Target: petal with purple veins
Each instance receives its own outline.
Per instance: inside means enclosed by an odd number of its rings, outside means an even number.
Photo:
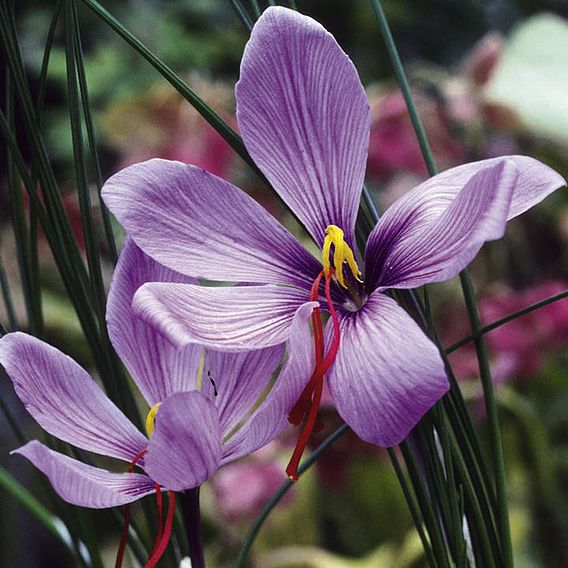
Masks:
[[[221,434],[217,410],[205,396],[198,392],[174,393],[160,405],[156,416],[155,429],[148,446],[148,451],[145,456],[144,469],[157,483],[170,490],[181,491],[197,487],[212,475],[219,465],[221,457]]]
[[[330,391],[338,412],[360,438],[383,447],[394,446],[402,441],[425,413],[445,394],[449,387],[441,357],[437,349],[412,319],[393,299],[382,293],[374,292],[360,311],[351,313],[343,312],[338,314],[340,319],[341,341],[337,356],[328,376]]]
[[[205,354],[202,383],[211,383],[205,386],[213,386],[214,403],[218,410],[221,430],[223,434],[230,432],[251,410],[268,384],[281,361],[284,354],[284,343],[273,347],[241,353],[235,353],[207,350]]]
[[[313,280],[321,268],[320,264],[289,232],[260,205],[245,193],[227,182],[197,167],[167,160],[154,159],[125,168],[110,178],[102,190],[105,203],[141,249],[162,264],[174,270],[190,276],[222,281],[265,283],[286,283],[309,289]]]
[[[50,449],[38,441],[31,441],[24,446],[12,452],[24,456],[36,467],[46,475],[57,494],[64,500],[74,505],[92,508],[106,508],[124,505],[155,492],[155,483],[146,475],[135,473],[113,473],[96,467],[90,466]]]
[[[300,396],[305,386],[311,377],[314,369],[315,360],[313,340],[311,334],[309,321],[313,310],[318,304],[312,302],[307,302],[298,309],[291,326],[287,343],[288,358],[275,384],[263,402],[250,418],[223,447],[223,463],[231,462],[262,447],[282,433],[289,424],[287,418],[290,411]]]
[[[150,406],[162,401],[175,392],[194,390],[202,351],[202,347],[193,344],[181,348],[171,344],[163,335],[134,313],[131,305],[134,294],[140,286],[147,282],[163,282],[196,283],[195,279],[177,273],[159,264],[142,252],[131,239],[127,239],[124,246],[112,280],[107,303],[107,323],[110,338],[117,352]]]
[[[199,343],[208,347],[232,351],[241,351],[273,346],[284,342],[297,308],[307,300],[308,293],[297,288],[270,285],[260,286],[209,287],[184,284],[150,283],[141,287],[135,296],[133,305],[136,313],[157,327],[176,344]]]
[[[498,216],[508,220],[519,215],[542,200],[553,191],[566,184],[565,180],[551,168],[532,158],[524,156],[506,156],[462,165],[445,171],[427,180],[402,197],[387,210],[372,233],[367,246],[367,260],[366,279],[369,287],[392,285],[396,282],[403,287],[414,287],[426,282],[442,280],[456,274],[473,258],[483,241],[498,238],[502,232],[497,224],[490,225],[495,231],[485,231],[484,224]],[[462,199],[463,217],[456,215],[452,218],[456,229],[463,225],[462,233],[469,227],[474,228],[471,222],[475,220],[472,213],[477,212],[479,219],[476,236],[482,241],[470,240],[458,257],[454,267],[446,266],[446,271],[431,267],[433,277],[429,278],[425,271],[413,281],[411,274],[408,282],[403,281],[410,276],[404,272],[409,268],[403,258],[403,273],[399,275],[398,270],[390,256],[399,256],[409,250],[411,259],[415,260],[418,252],[412,253],[414,244],[424,244],[425,240],[431,238],[437,241],[434,228],[436,221],[442,235],[445,231],[443,217],[458,199]],[[422,245],[419,252],[425,254],[424,265],[428,265],[429,257]],[[503,212],[508,192],[511,193],[508,207]],[[467,187],[470,194],[468,198],[461,197]],[[490,184],[483,188],[478,186],[484,180]],[[485,200],[485,211],[479,211]],[[476,187],[479,195],[471,194]],[[512,182],[512,187],[508,189],[507,184]],[[448,258],[449,263],[454,261]]]
[[[326,226],[333,224],[343,228],[348,242],[352,239],[365,170],[370,128],[370,111],[366,95],[354,66],[332,35],[313,19],[283,7],[267,8],[255,25],[243,55],[239,81],[236,86],[237,118],[245,144],[255,162],[289,206],[308,229],[320,247],[324,241]]]
[[[40,425],[51,434],[80,448],[100,454],[115,457],[129,462],[146,446],[147,440],[105,394],[88,373],[73,360],[55,348],[32,336],[19,332],[7,334],[0,339],[0,361],[14,385],[16,392],[28,411]]]
[[[514,161],[503,160],[479,171],[469,179],[454,199],[448,200],[442,185],[437,194],[433,191],[424,193],[413,191],[396,202],[379,221],[369,237],[366,253],[366,283],[370,291],[376,287],[387,288],[413,288],[428,283],[446,280],[456,275],[468,265],[486,241],[498,239],[503,236],[512,196],[519,179],[519,172]]]
[[[539,203],[554,191],[566,185],[566,180],[552,168],[531,157],[519,155],[510,155],[464,164],[447,170],[425,181],[412,191],[428,194],[437,199],[451,201],[475,174],[483,169],[495,166],[505,161],[513,163],[518,173],[518,178],[514,188],[507,220],[512,219]]]

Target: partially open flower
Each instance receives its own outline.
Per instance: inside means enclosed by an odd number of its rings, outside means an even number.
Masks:
[[[199,486],[221,466],[258,449],[280,434],[287,424],[285,411],[299,395],[306,380],[306,369],[311,363],[295,345],[271,394],[252,412],[281,361],[284,351],[282,344],[244,353],[221,353],[193,345],[177,348],[132,312],[131,303],[135,290],[146,281],[185,282],[191,280],[161,266],[145,255],[132,241],[127,241],[115,273],[108,302],[107,318],[110,337],[116,350],[129,370],[150,408],[146,422],[147,436],[143,435],[114,404],[85,370],[70,358],[41,340],[23,333],[10,333],[0,339],[0,360],[26,408],[41,426],[52,435],[81,449],[129,463],[129,473],[114,473],[84,463],[52,450],[36,440],[14,451],[27,458],[48,477],[56,492],[66,501],[83,507],[104,508],[127,504],[163,488],[172,492],[184,491]],[[309,342],[308,320],[313,307],[308,303],[295,317],[293,342]],[[170,508],[152,557],[157,562],[167,543],[175,503],[170,492]],[[133,473],[136,465],[141,473]]]

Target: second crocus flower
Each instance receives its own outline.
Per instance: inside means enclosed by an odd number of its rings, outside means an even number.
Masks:
[[[310,362],[297,346],[291,346],[290,355],[270,395],[254,410],[282,359],[284,345],[243,353],[218,353],[193,344],[183,348],[175,347],[132,312],[132,297],[139,286],[148,281],[185,282],[189,279],[161,266],[147,256],[131,241],[127,241],[115,273],[108,301],[107,322],[112,343],[140,390],[150,408],[146,422],[147,437],[118,409],[86,371],[70,358],[45,342],[24,333],[9,333],[0,340],[0,360],[26,408],[41,426],[52,435],[80,449],[121,460],[129,465],[129,473],[114,473],[87,464],[52,450],[36,440],[14,451],[28,459],[47,476],[56,492],[69,503],[90,508],[104,508],[127,504],[162,489],[170,491],[170,508],[147,567],[154,566],[167,544],[175,500],[172,493],[195,488],[206,480],[221,466],[260,448],[282,432],[287,423],[284,411],[299,395],[306,380],[305,371]],[[295,315],[293,342],[309,341],[308,320],[314,305],[308,304]]]

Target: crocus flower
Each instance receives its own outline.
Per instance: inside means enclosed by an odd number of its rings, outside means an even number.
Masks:
[[[212,475],[217,468],[256,450],[280,434],[287,424],[285,413],[279,410],[300,394],[305,378],[301,373],[309,364],[302,351],[294,346],[280,377],[270,394],[251,416],[252,410],[282,359],[283,344],[245,353],[223,353],[206,350],[197,345],[176,348],[135,315],[130,307],[133,293],[145,281],[183,282],[189,280],[159,265],[144,255],[131,240],[126,245],[116,269],[108,302],[107,321],[113,345],[127,367],[150,408],[146,422],[148,437],[144,436],[113,403],[84,369],[57,349],[34,337],[21,332],[6,334],[0,341],[0,362],[13,382],[17,394],[36,421],[50,434],[78,448],[130,463],[130,473],[114,473],[87,464],[54,451],[35,439],[13,452],[28,459],[47,476],[56,492],[67,502],[84,507],[103,508],[127,504],[163,488],[170,491],[169,514],[148,565],[153,566],[167,545],[174,507],[174,493],[197,487]],[[308,304],[296,314],[294,341],[309,341],[308,319],[313,307]],[[135,464],[143,473],[133,473]]]
[[[263,208],[234,186],[194,166],[156,159],[129,167],[113,176],[103,188],[106,203],[139,246],[158,261],[185,274],[212,280],[243,282],[246,286],[224,287],[154,283],[145,284],[134,297],[134,309],[180,344],[196,342],[217,348],[237,350],[272,346],[291,336],[295,312],[308,300],[320,300],[330,313],[324,341],[320,318],[314,316],[315,370],[302,396],[291,410],[291,421],[298,424],[305,415],[307,431],[318,426],[313,414],[319,403],[325,371],[337,411],[362,439],[385,447],[402,441],[426,411],[447,391],[448,383],[437,347],[387,292],[392,289],[412,288],[452,278],[471,261],[485,241],[502,237],[507,219],[515,217],[565,183],[552,169],[528,157],[513,156],[467,164],[446,171],[416,187],[388,209],[370,235],[363,260],[356,256],[354,230],[365,170],[370,120],[369,105],[355,68],[331,35],[314,20],[286,8],[268,8],[256,23],[244,53],[236,91],[238,124],[247,148],[255,162],[323,251],[319,261]],[[296,452],[287,472],[294,478],[299,457]],[[307,439],[303,432],[297,445],[300,452]]]

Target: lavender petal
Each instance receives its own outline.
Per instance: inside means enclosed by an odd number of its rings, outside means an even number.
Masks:
[[[150,406],[162,401],[175,392],[194,390],[202,351],[202,347],[192,344],[181,348],[173,345],[159,332],[135,314],[131,306],[133,297],[137,289],[146,282],[169,282],[196,283],[195,279],[177,273],[159,264],[143,253],[131,239],[126,240],[112,280],[107,303],[107,322],[110,339],[143,395]]]
[[[14,385],[16,392],[28,411],[40,425],[51,434],[80,448],[100,454],[115,457],[129,462],[146,446],[147,440],[105,394],[88,373],[73,360],[55,348],[32,336],[19,332],[7,334],[0,339],[0,361]]]
[[[501,160],[470,177],[459,193],[450,199],[443,185],[434,190],[422,192],[417,188],[396,202],[379,221],[368,239],[366,254],[366,283],[370,290],[378,286],[382,288],[413,288],[428,283],[446,280],[453,277],[468,265],[486,241],[497,239],[503,236],[513,193],[519,178],[519,173],[514,161]]]
[[[291,326],[287,343],[288,358],[278,378],[266,398],[250,418],[223,447],[223,463],[231,462],[262,447],[282,433],[289,424],[287,418],[290,411],[296,402],[313,373],[315,362],[314,347],[310,329],[309,321],[312,311],[317,304],[313,302],[307,302],[298,309]]]
[[[157,413],[154,432],[150,439],[144,465],[145,471],[158,483],[169,490],[182,491],[196,487],[210,477],[218,467],[221,457],[221,434],[217,410],[205,396],[198,392],[187,392],[170,395],[160,406]]]
[[[320,263],[277,221],[260,205],[242,191],[225,181],[199,168],[178,162],[155,159],[128,167],[111,177],[103,187],[103,196],[107,205],[139,247],[147,254],[165,266],[189,276],[224,281],[264,283],[286,283],[309,289],[313,280],[321,268]]]
[[[445,393],[449,387],[442,360],[437,349],[407,313],[391,298],[380,292],[374,292],[359,312],[339,312],[341,336],[340,347],[328,377],[331,395],[339,413],[360,438],[383,447],[393,446],[401,442],[420,419]]]
[[[143,285],[136,294],[133,305],[136,313],[157,327],[176,344],[198,343],[211,348],[233,351],[244,351],[277,345],[285,341],[296,310],[308,297],[307,292],[292,287],[264,286],[208,287],[185,284],[171,284],[156,283]]]
[[[322,245],[326,227],[331,224],[337,225],[344,230],[347,240],[351,242],[364,176],[370,129],[370,114],[369,105],[355,67],[331,34],[313,19],[283,7],[273,7],[266,10],[254,26],[242,58],[240,79],[236,87],[237,119],[245,144],[253,159],[285,201],[307,228],[318,245]]]
[[[50,449],[38,441],[31,441],[24,446],[11,452],[24,456],[46,475],[57,494],[68,503],[79,506],[99,509],[125,505],[155,492],[155,484],[148,476],[137,473],[112,473],[99,468],[90,466]]]

